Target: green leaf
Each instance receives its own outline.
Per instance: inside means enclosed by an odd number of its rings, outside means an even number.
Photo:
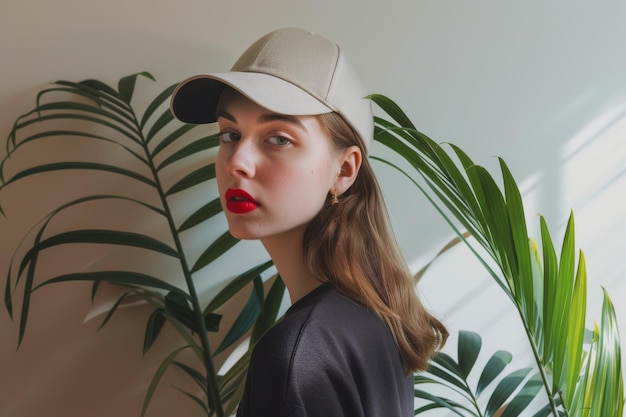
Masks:
[[[462,375],[463,373],[459,366],[454,359],[444,352],[440,351],[433,357],[431,361],[436,364],[447,370],[452,374],[462,379]]]
[[[64,97],[68,93],[87,99],[86,101],[97,107],[103,107],[103,102],[98,91],[88,87],[86,87],[77,83],[66,81],[58,81],[53,83],[55,86],[50,88],[44,89],[38,92],[36,98],[36,107],[39,107],[42,103],[44,97],[52,95],[56,93],[61,93]],[[24,116],[23,114],[20,118]]]
[[[131,198],[121,196],[107,195],[93,195],[73,200],[60,206],[45,217],[42,225],[37,232],[37,236],[32,245],[32,247],[39,245],[47,225],[54,217],[57,214],[68,208],[76,206],[93,201],[117,199],[132,202],[143,206],[159,214],[164,214],[160,209]],[[7,285],[5,293],[5,305],[11,309],[10,314],[12,313],[12,307],[11,294],[12,290],[10,287],[12,271],[13,258],[15,258],[15,252],[8,269],[7,281]],[[37,254],[33,252],[34,256],[30,260],[30,275],[36,270],[37,258]],[[28,304],[23,304],[22,316],[28,316]],[[30,297],[32,282],[30,282],[24,295]],[[21,271],[16,278],[15,286],[17,286],[20,280]],[[21,326],[25,326],[26,321],[22,319]],[[22,334],[24,329],[21,329]]]
[[[190,306],[188,298],[184,297],[180,293],[171,292],[166,295],[164,302],[165,311],[168,313],[168,317],[174,318],[191,330],[198,335],[202,330],[200,329],[193,310]],[[219,331],[219,324],[221,320],[221,315],[212,313],[210,314],[206,314],[203,319],[206,331],[215,332]]]
[[[154,78],[150,73],[146,72],[142,72],[134,74],[121,78],[118,83],[118,87],[119,95],[124,99],[126,103],[130,104],[132,99],[137,78],[140,75],[150,79],[156,82]]]
[[[461,204],[466,205],[468,209],[468,217],[473,220],[477,228],[484,231],[486,228],[486,221],[481,215],[481,210],[468,178],[462,175],[460,171],[455,166],[451,160],[446,165],[446,169],[450,174],[456,188],[462,198]],[[453,144],[448,144],[453,151],[460,162],[465,172],[471,169],[475,164],[473,160],[461,149],[457,146]],[[441,151],[439,158],[443,161],[443,151]]]
[[[237,277],[233,279],[212,299],[204,310],[205,314],[210,311],[214,311],[223,305],[235,295],[244,288],[258,276],[273,265],[273,261],[266,261],[266,262],[256,266],[246,271]]]
[[[161,115],[153,125],[149,131],[146,136],[146,144],[151,142],[152,139],[164,128],[171,122],[175,120],[172,114],[168,108]]]
[[[502,413],[501,417],[517,417],[521,415],[522,411],[524,411],[530,403],[536,396],[542,387],[543,383],[539,374],[537,373],[529,379],[521,390],[515,396],[506,407],[505,411]]]
[[[140,273],[129,271],[98,271],[94,272],[72,273],[57,276],[47,280],[32,289],[32,292],[44,286],[61,282],[86,281],[99,281],[108,282],[112,284],[130,287],[150,288],[163,290],[167,291],[176,292],[186,297],[190,297],[184,291],[173,285],[152,276]]]
[[[553,388],[554,392],[561,388],[564,381],[566,362],[567,336],[574,284],[575,247],[574,242],[574,227],[573,214],[571,214],[569,219],[564,238],[559,265],[558,280],[553,321],[554,340],[554,351],[553,355],[554,363],[554,377]]]
[[[216,198],[203,206],[192,214],[186,219],[183,222],[178,229],[179,233],[192,228],[216,215],[222,212],[221,204],[219,198]]]
[[[263,307],[251,333],[250,344],[253,347],[259,339],[277,322],[278,315],[285,291],[285,285],[282,279],[278,275],[269,290],[264,302]]]
[[[172,317],[173,317],[197,333],[199,329],[195,323],[195,316],[189,304],[188,299],[175,292],[169,292],[164,299],[164,310]]]
[[[487,404],[485,412],[485,417],[491,417],[494,413],[500,409],[513,393],[522,383],[531,370],[529,367],[524,369],[521,369],[510,374],[502,380],[500,382],[496,387]]]
[[[88,229],[60,233],[52,236],[33,245],[26,254],[23,259],[18,273],[21,274],[26,265],[32,261],[34,255],[46,249],[56,246],[68,244],[86,243],[93,244],[107,244],[137,247],[177,258],[180,256],[177,251],[158,240],[145,235],[134,233],[121,231]]]
[[[426,372],[439,380],[443,381],[445,385],[455,388],[471,396],[471,393],[468,386],[461,376],[460,371],[457,364],[443,352],[439,352],[432,360]]]
[[[229,402],[224,410],[224,415],[229,416],[233,415],[237,406],[240,402],[245,388],[245,384],[250,357],[250,349],[248,349],[242,356],[226,373],[220,380],[220,392],[222,397],[225,402]]]
[[[540,216],[540,223],[542,242],[543,263],[544,301],[543,305],[544,345],[543,356],[545,362],[551,362],[554,358],[555,344],[554,340],[559,324],[555,317],[558,314],[555,312],[557,296],[558,264],[556,253],[551,237],[544,218]]]
[[[607,291],[603,288],[602,318],[595,345],[596,353],[591,364],[593,371],[589,382],[585,388],[585,406],[591,411],[588,417],[622,416],[624,407],[624,387],[622,371],[620,339],[613,303],[609,297]]]
[[[207,313],[209,314],[204,314],[204,320],[207,331],[215,332],[219,331],[219,326],[221,321],[222,315],[214,313]]]
[[[577,383],[580,377],[582,360],[587,305],[586,300],[587,293],[586,268],[584,253],[580,251],[579,263],[575,281],[570,313],[568,320],[567,345],[567,356],[565,374],[566,382],[563,390],[564,394],[564,403],[569,410],[576,390]]]
[[[463,407],[459,404],[443,398],[434,395],[425,391],[419,390],[414,390],[414,394],[415,398],[419,398],[431,401],[435,405],[439,408],[445,408],[457,415],[463,417],[467,416],[455,409],[460,408],[468,412],[473,416],[479,416],[473,412],[465,407]],[[415,415],[416,415],[424,411],[430,410],[434,408],[432,405],[416,410]]]
[[[46,90],[37,96],[37,107],[41,105],[44,95],[48,96],[55,92],[59,91],[68,92],[77,96],[87,98],[91,103],[92,107],[107,109],[118,115],[134,125],[133,120],[132,110],[124,100],[119,95],[119,93],[107,85],[98,81],[93,80],[89,80],[78,83],[60,80],[53,84],[61,86]],[[59,102],[51,99],[50,102]],[[104,86],[103,89],[98,87]]]
[[[493,382],[497,376],[499,376],[504,369],[512,360],[512,355],[508,352],[500,350],[491,356],[484,368],[479,379],[476,390],[476,395],[479,396],[487,386]]]
[[[219,144],[217,135],[204,137],[187,145],[164,160],[157,168],[158,171],[178,161],[190,156],[193,156],[200,152],[214,148]],[[181,128],[172,134],[173,140],[177,139],[187,131],[194,127],[194,125],[186,125]],[[157,151],[156,148],[152,156],[156,156]],[[160,143],[167,143],[167,139]]]
[[[495,282],[499,285],[506,295],[513,300],[511,292],[499,279],[497,274],[492,270],[489,264],[465,238],[465,234],[458,229],[450,218],[433,198],[416,182],[401,169],[388,161],[374,157],[371,159],[379,160],[393,167],[402,173],[420,189],[424,195],[433,206],[442,216],[447,223],[455,232],[460,239],[464,241],[470,250],[493,278]],[[469,229],[472,234],[477,233],[474,237],[480,242],[479,232],[474,230],[471,222],[466,222],[461,213],[455,210],[454,206],[451,202],[447,200],[446,196],[442,195],[434,188],[434,193],[439,197],[446,207]]]
[[[195,395],[181,389],[177,387],[172,387],[183,394],[189,398],[197,404],[207,415],[212,415],[209,413],[214,412],[214,410],[210,410],[205,403],[201,398]]]
[[[132,123],[132,117],[120,110],[114,107],[109,111],[102,108],[87,104],[77,103],[69,101],[57,101],[49,103],[42,104],[21,117],[35,116],[26,120],[20,119],[13,129],[17,131],[36,123],[60,119],[65,120],[80,120],[90,122],[97,126],[101,126],[109,128],[120,133],[124,136],[139,144],[141,142],[139,133],[136,126]]]
[[[190,271],[194,273],[200,270],[231,249],[231,248],[240,241],[233,237],[229,232],[225,232],[212,243],[200,256]]]
[[[33,291],[34,280],[39,253],[37,252],[32,257],[27,271],[22,302],[19,333],[18,340],[18,347],[19,347],[25,334],[30,306],[30,298]],[[35,245],[39,243],[42,237],[43,231],[43,227],[37,234],[34,243]]]
[[[228,348],[245,334],[251,328],[261,311],[261,307],[264,301],[263,288],[263,283],[260,276],[257,276],[253,281],[253,288],[246,304],[225,336],[223,340],[214,353],[216,355]]]
[[[9,315],[10,319],[13,320],[13,307],[12,298],[11,277],[12,274],[11,269],[11,264],[9,267],[7,274],[5,286],[4,296],[4,300],[5,306]]]
[[[482,343],[480,336],[476,333],[467,331],[460,331],[459,334],[458,350],[459,368],[463,379],[467,379],[479,355]]]
[[[180,140],[180,138],[193,129],[198,125],[187,124],[178,128],[168,135],[155,146],[151,153],[153,158],[156,158],[162,151],[166,150],[168,146]],[[170,164],[176,160],[181,158],[176,159],[170,157],[156,167],[158,172],[164,167]],[[170,159],[174,159],[172,162]],[[185,145],[188,147],[189,145]]]
[[[193,379],[200,388],[205,395],[208,393],[208,389],[206,376],[196,369],[179,361],[175,361],[174,364],[185,372],[189,376]]]
[[[506,203],[510,227],[513,250],[512,266],[514,279],[520,282],[514,286],[520,289],[520,301],[526,322],[530,324],[535,322],[535,313],[534,292],[532,276],[532,267],[528,239],[528,234],[521,195],[516,183],[508,167],[503,159],[499,158],[504,185]]]
[[[149,349],[150,349],[160,333],[162,329],[165,322],[165,318],[163,315],[161,310],[157,309],[152,312],[147,322],[144,338],[143,349],[143,354],[145,355]]]
[[[99,80],[93,79],[87,79],[77,83],[79,84],[74,83],[66,82],[67,85],[73,85],[78,88],[82,87],[86,87],[90,89],[99,93],[98,96],[112,100],[115,100],[123,102],[122,98],[118,92],[114,89],[105,83]],[[61,81],[57,81],[56,83],[61,84]]]
[[[145,111],[143,115],[140,123],[140,127],[142,132],[147,122],[154,113],[163,103],[171,98],[171,95],[177,86],[177,84],[173,84],[160,93],[148,106]]]
[[[117,140],[114,140],[106,136],[93,134],[85,131],[61,130],[48,130],[24,137],[12,152],[14,153],[16,149],[26,144],[43,139],[58,137],[76,137],[87,140],[95,140],[108,143],[120,148],[132,155],[138,161],[145,165],[148,165],[148,161],[144,157],[134,150]],[[5,159],[0,162],[0,170],[2,165],[9,159]]]
[[[374,116],[374,120],[375,124],[374,129],[374,140],[379,142],[383,141],[387,141],[390,143],[396,142],[402,144],[403,146],[407,146],[406,142],[414,147],[415,143],[414,133],[416,132],[412,129],[404,128],[382,118]],[[415,151],[413,147],[410,148]]]
[[[482,189],[480,178],[476,169],[477,164],[463,151],[457,146],[450,144],[450,145],[463,168],[467,179],[467,184],[463,186],[469,188],[469,190],[462,190],[462,194],[470,210],[466,215],[465,225],[470,224],[475,230],[473,234],[480,244],[493,256],[493,251],[491,245],[492,239],[488,217],[483,208],[485,205],[485,196]],[[462,202],[459,204],[466,204]]]
[[[389,115],[398,123],[402,126],[412,128],[414,129],[415,127],[408,117],[404,112],[394,101],[387,97],[383,95],[377,94],[372,94],[367,97],[375,103]]]
[[[123,301],[131,295],[135,294],[134,290],[130,290],[124,292],[117,300],[107,313],[103,321],[98,328],[98,330],[102,329],[109,321],[117,310]],[[99,281],[95,281],[92,288],[97,288]],[[92,289],[92,302],[93,300],[93,295],[96,289]]]
[[[170,196],[174,194],[188,189],[194,186],[215,178],[215,168],[214,164],[210,164],[200,168],[193,172],[187,175],[176,183],[169,189],[166,191],[166,195]]]
[[[475,185],[474,190],[476,194],[482,196],[479,199],[480,206],[488,221],[491,238],[492,252],[509,283],[514,296],[517,302],[520,302],[520,296],[519,280],[515,279],[517,272],[517,268],[509,218],[507,209],[504,198],[497,185],[492,177],[485,168],[476,165],[471,171],[476,171],[476,175],[479,183]]]
[[[545,338],[544,329],[545,331],[544,320],[545,322],[544,314],[545,310],[544,305],[545,303],[544,288],[543,264],[537,243],[533,238],[528,239],[529,244],[530,260],[534,294],[533,301],[535,305],[535,320],[529,325],[532,330],[532,335],[538,354],[544,351]]]
[[[25,169],[12,176],[5,184],[6,185],[27,177],[38,174],[49,173],[56,171],[75,170],[88,170],[109,172],[122,175],[134,179],[152,186],[156,186],[153,180],[133,171],[106,164],[85,162],[58,162],[54,163],[44,164]]]
[[[190,346],[182,346],[169,354],[163,361],[155,373],[151,381],[145,396],[144,398],[144,402],[142,407],[141,416],[144,417],[146,413],[151,401],[155,391],[161,380],[165,372],[169,366],[178,355],[181,352]]]

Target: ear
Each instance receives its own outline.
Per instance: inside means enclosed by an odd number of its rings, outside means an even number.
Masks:
[[[362,154],[361,149],[357,146],[351,146],[344,151],[339,160],[339,172],[335,180],[333,189],[334,188],[339,196],[350,188],[356,179],[358,173],[362,162]]]

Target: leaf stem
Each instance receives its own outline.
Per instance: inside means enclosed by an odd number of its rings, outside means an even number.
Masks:
[[[520,316],[525,331],[542,380],[552,413],[555,417],[559,417],[558,407],[553,394],[550,389],[551,385],[538,349],[531,331],[530,330],[527,322],[524,316],[522,308],[518,303],[515,303],[516,310]],[[566,416],[568,416],[567,410],[563,407]]]
[[[182,243],[178,234],[177,230],[167,198],[159,177],[158,172],[148,145],[148,142],[140,127],[139,123],[133,111],[133,116],[137,131],[141,137],[142,146],[145,152],[158,194],[165,213],[165,217],[168,223],[175,246],[176,250],[179,254],[180,263],[191,300],[192,308],[195,320],[199,330],[198,336],[200,340],[202,347],[203,360],[206,372],[206,379],[208,395],[208,410],[214,410],[216,417],[224,417],[224,412],[220,397],[217,380],[217,374],[211,353],[207,329],[197,291],[193,280],[193,276],[185,255]]]

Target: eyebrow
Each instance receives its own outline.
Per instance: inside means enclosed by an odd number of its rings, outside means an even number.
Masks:
[[[268,123],[276,121],[283,121],[296,126],[306,131],[307,130],[303,123],[296,117],[294,116],[275,113],[263,113],[258,119],[258,123]],[[223,109],[218,109],[216,113],[217,118],[221,117],[236,123],[236,118],[230,113]]]

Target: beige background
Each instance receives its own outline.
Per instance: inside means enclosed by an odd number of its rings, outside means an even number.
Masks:
[[[545,215],[557,242],[571,208],[576,214],[578,245],[586,252],[590,284],[590,322],[599,316],[600,286],[607,287],[615,302],[623,335],[625,334],[626,221],[623,200],[626,189],[626,53],[626,3],[619,1],[532,1],[526,2],[413,0],[363,1],[309,0],[231,1],[64,0],[3,0],[0,4],[0,137],[7,135],[15,119],[34,105],[35,94],[51,80],[97,78],[114,84],[123,75],[148,70],[158,79],[156,84],[141,81],[139,99],[154,96],[165,87],[194,73],[225,70],[249,43],[266,32],[281,26],[303,26],[340,42],[372,91],[393,97],[407,111],[419,129],[439,141],[452,141],[496,174],[496,155],[505,158],[523,190],[532,235],[538,239],[536,212]],[[106,329],[96,332],[100,320],[85,320],[91,309],[88,285],[66,285],[47,287],[35,294],[29,328],[22,346],[16,353],[18,326],[0,309],[0,417],[79,417],[138,416],[148,382],[161,360],[179,342],[169,334],[144,358],[140,352],[147,309],[139,307],[122,311]],[[513,352],[520,367],[533,363],[515,317],[498,290],[466,251],[459,247],[440,259],[424,278],[422,292],[427,305],[444,319],[454,333],[461,329],[477,330],[484,337],[485,350],[507,349]],[[28,228],[57,202],[84,187],[119,188],[113,180],[73,175],[28,184],[0,191],[0,203],[9,217],[0,221],[0,284],[4,282],[13,251]],[[413,268],[420,269],[452,236],[451,231],[408,181],[381,165],[377,167],[401,245]],[[147,416],[200,415],[191,403],[169,386],[185,383],[172,371],[156,396]],[[208,294],[227,277],[234,258],[253,263],[265,256],[253,242],[197,277]],[[84,250],[69,257],[49,254],[47,274],[101,260],[101,252]],[[150,231],[155,225],[138,213],[128,213],[125,207],[114,207],[98,220],[131,221],[138,227]],[[80,152],[74,142],[14,163]],[[105,253],[109,261],[149,263],[132,253]],[[67,224],[87,224],[95,219],[78,217],[64,219]],[[203,201],[205,194],[186,196],[190,201]]]

